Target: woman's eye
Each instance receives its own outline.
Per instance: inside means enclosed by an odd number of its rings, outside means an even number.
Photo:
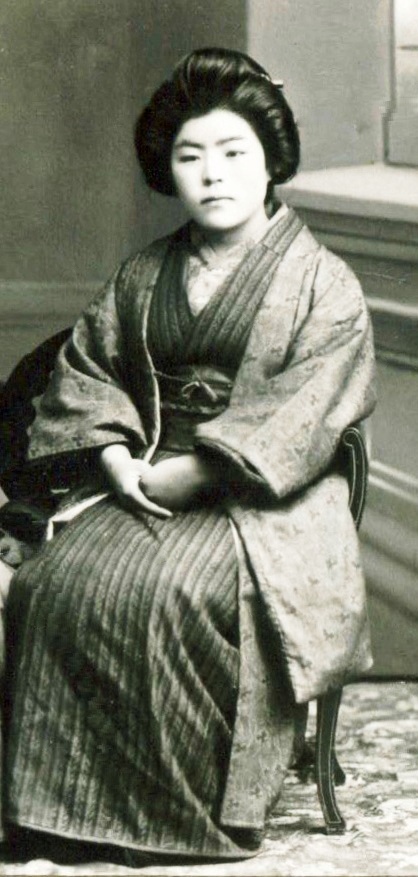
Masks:
[[[181,163],[192,162],[198,160],[198,156],[196,155],[185,155],[179,157],[179,162]]]
[[[240,155],[244,155],[244,152],[240,150],[228,150],[226,154],[227,157],[236,157]]]

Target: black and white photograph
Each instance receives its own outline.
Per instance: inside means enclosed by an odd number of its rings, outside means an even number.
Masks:
[[[91,877],[418,877],[418,1],[412,0],[0,0],[0,875]]]

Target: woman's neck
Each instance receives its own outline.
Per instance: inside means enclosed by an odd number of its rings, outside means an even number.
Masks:
[[[199,229],[203,237],[215,253],[220,254],[224,253],[236,246],[246,244],[250,245],[262,238],[266,230],[270,220],[266,213],[263,213],[254,218],[254,222],[248,223],[244,226],[226,230],[210,229],[200,226]]]

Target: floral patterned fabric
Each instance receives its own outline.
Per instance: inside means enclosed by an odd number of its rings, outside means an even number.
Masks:
[[[278,265],[255,319],[227,411],[197,429],[196,444],[211,448],[249,473],[258,473],[271,489],[271,506],[265,509],[231,503],[230,513],[235,522],[261,596],[269,610],[273,627],[279,632],[296,696],[301,701],[314,697],[332,683],[370,666],[363,582],[359,562],[357,541],[347,504],[347,492],[344,479],[329,471],[344,427],[369,415],[375,404],[374,363],[371,324],[360,286],[348,266],[316,242],[308,230],[301,227],[282,257],[283,241],[296,217],[290,210],[285,221],[270,230],[236,271],[234,282],[238,287],[247,285],[267,253]],[[33,430],[29,452],[31,460],[49,453],[51,445],[57,453],[117,441],[129,441],[135,451],[150,457],[158,443],[160,424],[158,384],[147,345],[147,312],[170,237],[157,242],[125,264],[76,325],[72,341],[63,352]]]
[[[254,319],[242,361],[236,375],[228,409],[196,428],[194,443],[237,467],[249,489],[226,504],[236,534],[240,576],[240,688],[231,755],[231,767],[221,816],[226,825],[242,824],[243,811],[250,825],[258,826],[264,818],[265,797],[260,791],[278,757],[278,680],[285,675],[297,702],[305,702],[371,665],[364,585],[355,530],[348,507],[348,491],[344,477],[334,470],[333,462],[341,434],[348,425],[369,415],[375,404],[373,344],[369,317],[357,279],[343,262],[318,244],[291,210],[254,247],[234,272],[233,283],[242,296],[269,274],[269,283]],[[30,459],[46,456],[52,445],[57,453],[119,441],[128,442],[134,452],[150,459],[158,446],[161,426],[159,387],[147,341],[147,323],[151,299],[162,265],[174,239],[170,235],[126,263],[76,324],[72,339],[62,351],[54,377],[43,401],[31,435]],[[252,795],[248,796],[248,763],[263,769]],[[256,482],[266,487],[263,503],[255,504],[251,488]]]

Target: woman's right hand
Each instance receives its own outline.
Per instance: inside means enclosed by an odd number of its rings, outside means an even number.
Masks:
[[[158,505],[147,498],[141,488],[141,479],[145,477],[151,468],[150,464],[144,461],[132,458],[128,446],[121,444],[115,444],[105,447],[102,451],[100,457],[101,464],[110,485],[116,494],[121,505],[129,511],[136,512],[140,509],[160,517],[167,518],[172,516],[171,511]]]

